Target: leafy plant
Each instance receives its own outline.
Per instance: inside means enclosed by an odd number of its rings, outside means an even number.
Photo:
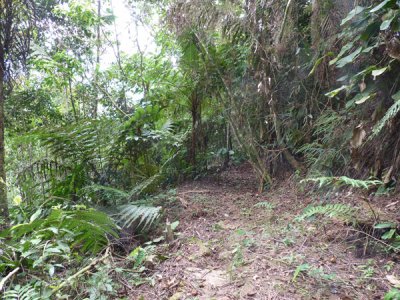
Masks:
[[[297,221],[302,221],[308,218],[310,218],[316,215],[322,215],[330,218],[334,217],[346,220],[346,221],[353,220],[354,218],[355,209],[347,205],[341,204],[327,204],[325,205],[313,206],[309,206],[304,209],[303,213],[296,218]]]
[[[307,271],[312,267],[308,264],[303,264],[298,266],[297,266],[294,272],[292,280],[293,282],[296,281],[297,277],[302,273]]]
[[[254,207],[267,209],[268,210],[273,210],[275,207],[275,205],[269,202],[260,202],[256,204],[255,203]]]
[[[400,290],[395,288],[392,289],[388,292],[385,294],[384,299],[385,300],[400,300]]]
[[[397,228],[399,226],[395,223],[391,222],[388,222],[384,223],[379,223],[374,226],[375,229],[382,229],[386,231],[382,234],[381,239],[386,241],[395,252],[396,252],[400,251],[400,235]]]
[[[334,279],[336,275],[334,274],[326,274],[323,269],[322,267],[316,268],[309,264],[303,264],[298,266],[297,266],[294,272],[293,276],[292,281],[295,282],[300,274],[305,273],[314,278],[321,280],[321,279],[326,280],[330,280]]]
[[[310,178],[300,181],[303,182],[312,182],[318,184],[319,189],[320,188],[326,186],[334,186],[338,187],[347,186],[354,187],[352,188],[368,189],[372,187],[382,185],[382,181],[376,180],[361,180],[350,178],[346,176],[341,176],[339,177],[324,177]]]
[[[9,289],[4,292],[3,297],[2,299],[7,300],[38,300],[47,299],[47,296],[45,299],[31,284],[27,284],[23,286],[19,285],[16,285],[12,288]]]
[[[136,228],[141,227],[143,230],[149,227],[161,216],[161,212],[162,208],[158,207],[142,206],[134,204],[128,204],[120,207],[120,212],[118,215],[122,222],[122,227],[129,227],[135,222],[137,222]]]

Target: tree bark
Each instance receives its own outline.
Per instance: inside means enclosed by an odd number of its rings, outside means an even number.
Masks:
[[[9,216],[7,196],[6,176],[5,167],[5,139],[4,132],[5,134],[4,125],[4,107],[5,99],[4,82],[5,72],[4,53],[4,49],[0,43],[0,216],[4,218],[6,225],[9,221]],[[0,223],[0,230],[2,226]]]
[[[196,163],[196,159],[197,137],[197,130],[199,119],[199,105],[200,105],[198,96],[197,91],[194,91],[191,97],[191,105],[192,125],[192,133],[191,144],[190,155],[189,160],[193,167],[195,167]]]

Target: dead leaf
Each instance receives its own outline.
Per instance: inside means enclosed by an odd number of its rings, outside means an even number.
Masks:
[[[355,149],[361,146],[363,141],[364,140],[366,136],[366,132],[364,129],[362,124],[359,124],[353,131],[353,135],[350,142],[351,148]]]
[[[400,278],[399,280],[396,276],[392,275],[387,275],[386,278],[394,287],[399,288],[400,288]]]
[[[388,184],[390,182],[393,170],[393,166],[391,166],[387,172],[383,177],[383,180],[384,184]]]
[[[364,92],[365,88],[366,90],[366,85],[364,81],[359,84],[360,91],[361,93]]]

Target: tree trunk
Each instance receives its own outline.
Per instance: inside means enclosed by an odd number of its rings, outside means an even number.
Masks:
[[[195,167],[196,163],[196,157],[197,137],[197,130],[199,118],[199,98],[197,94],[197,91],[194,91],[191,97],[191,105],[192,125],[192,135],[191,142],[190,155],[189,160],[193,167]]]
[[[97,14],[98,22],[96,30],[97,30],[96,45],[96,62],[95,73],[94,77],[95,85],[96,87],[98,84],[98,76],[100,64],[100,57],[101,37],[101,29],[100,25],[101,13],[101,0],[97,0]],[[93,106],[93,112],[92,114],[94,119],[96,119],[98,114],[98,109],[99,97],[98,92],[97,90]]]
[[[4,56],[4,49],[0,47],[0,216],[4,218],[6,225],[9,221],[9,217],[7,195],[6,177],[5,166],[5,149],[4,132],[5,134],[4,127],[4,105],[5,101],[4,80],[5,74],[4,69],[5,71]],[[2,226],[0,223],[0,230]]]

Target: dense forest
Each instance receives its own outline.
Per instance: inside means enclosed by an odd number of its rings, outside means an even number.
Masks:
[[[329,299],[400,299],[400,0],[13,0],[0,0],[0,294],[2,299]]]

